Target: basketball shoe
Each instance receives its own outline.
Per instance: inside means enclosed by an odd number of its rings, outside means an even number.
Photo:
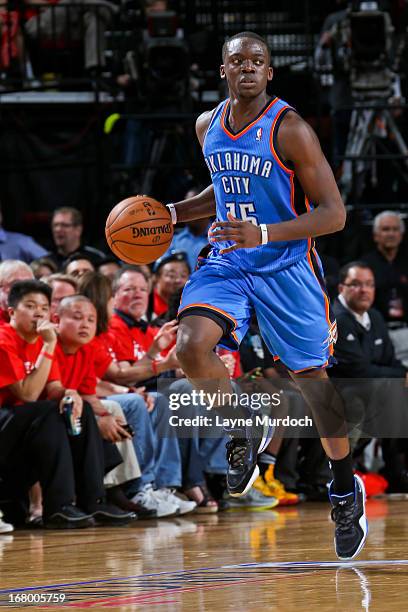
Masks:
[[[299,504],[299,496],[286,490],[282,482],[275,478],[274,473],[274,465],[271,464],[263,475],[258,476],[253,485],[253,487],[259,491],[264,495],[268,496],[272,496],[279,500],[279,506],[285,506]]]
[[[335,524],[335,536],[334,541],[336,554],[340,560],[349,560],[354,558],[360,552],[364,545],[368,531],[368,524],[365,512],[365,491],[363,482],[359,476],[354,475],[354,491],[345,495],[337,495],[333,493],[333,480],[330,484],[329,491],[329,498],[332,505],[331,517]]]
[[[252,425],[224,427],[224,431],[231,436],[231,440],[226,444],[228,465],[227,478],[227,485],[228,493],[233,497],[238,497],[243,495],[248,492],[252,485],[259,475],[259,468],[257,464],[257,457],[267,446],[272,438],[274,428],[267,423],[263,424],[256,422],[256,414],[248,408],[240,407],[234,412],[241,422],[248,420],[252,421]]]

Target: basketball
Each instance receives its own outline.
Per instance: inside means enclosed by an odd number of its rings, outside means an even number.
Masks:
[[[108,216],[105,227],[106,240],[113,253],[120,259],[129,264],[148,264],[153,262],[157,259],[168,249],[173,237],[173,227],[170,214],[166,206],[150,197],[138,195],[123,200],[114,207]]]

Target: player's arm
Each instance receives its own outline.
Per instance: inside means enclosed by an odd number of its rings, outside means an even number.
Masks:
[[[346,211],[334,177],[331,169],[321,149],[317,136],[309,125],[295,113],[289,112],[282,123],[278,133],[278,147],[285,160],[289,160],[293,163],[295,172],[306,196],[317,207],[311,212],[300,215],[295,219],[277,224],[267,225],[269,241],[277,241],[296,240],[328,234],[343,230],[346,219]]]
[[[177,222],[185,222],[210,217],[214,215],[216,206],[213,185],[211,184],[200,193],[193,197],[173,204],[177,217]],[[213,111],[209,111],[200,115],[196,122],[196,134],[201,146],[203,146],[205,135],[212,117]]]

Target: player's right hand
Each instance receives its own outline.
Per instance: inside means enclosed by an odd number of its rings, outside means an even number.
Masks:
[[[56,344],[57,340],[56,326],[47,319],[43,319],[38,322],[36,330],[43,340],[44,343],[51,344]]]

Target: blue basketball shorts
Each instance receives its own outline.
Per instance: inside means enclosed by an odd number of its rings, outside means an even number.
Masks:
[[[330,363],[336,336],[336,323],[331,313],[329,300],[326,292],[321,264],[316,252],[313,248],[303,259],[281,270],[272,273],[259,275],[246,272],[221,259],[205,259],[202,266],[192,274],[184,289],[178,314],[179,319],[189,315],[199,315],[214,319],[225,331],[218,345],[235,351],[247,332],[252,314],[255,312],[263,339],[276,360],[280,359],[287,368],[295,373],[314,368],[324,368]]]

